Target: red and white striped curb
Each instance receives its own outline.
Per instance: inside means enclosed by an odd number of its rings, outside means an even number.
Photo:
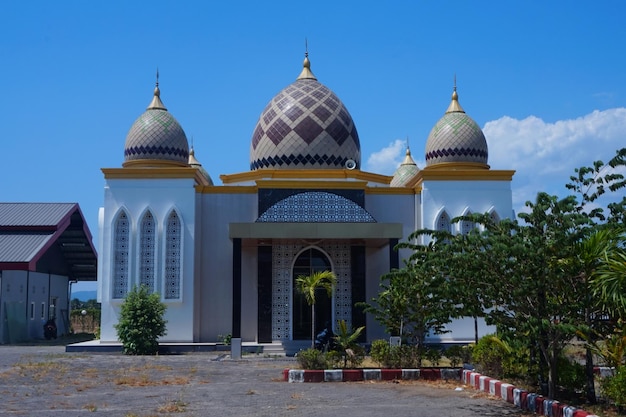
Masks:
[[[347,369],[313,370],[287,369],[283,370],[283,380],[290,382],[335,382],[366,381],[371,380],[375,381],[396,380],[415,380],[419,379],[426,380],[461,380],[461,369],[457,368],[431,368],[409,369],[386,369]]]
[[[540,395],[517,388],[510,384],[493,379],[470,370],[462,370],[462,381],[467,385],[469,385],[478,390],[503,399],[508,402],[524,410],[532,412],[536,414],[552,417],[598,417],[580,409],[567,405],[555,400],[550,400]]]

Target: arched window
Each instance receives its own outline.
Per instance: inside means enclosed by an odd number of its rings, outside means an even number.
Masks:
[[[468,220],[465,220],[461,221],[461,234],[466,235],[470,233],[470,231],[476,228],[476,224],[473,222]],[[468,216],[472,214],[469,210],[463,215]]]
[[[150,211],[147,211],[143,217],[141,222],[140,237],[140,284],[146,286],[151,294],[155,289],[155,255],[156,251],[155,244],[156,238],[155,221]]]
[[[124,298],[128,292],[129,286],[129,232],[130,226],[128,216],[122,211],[118,216],[114,225],[114,238],[113,293],[113,299],[119,299]]]
[[[307,339],[311,339],[311,333],[313,320],[311,308],[306,300],[305,296],[297,291],[295,280],[300,276],[309,276],[317,272],[327,271],[331,271],[332,267],[329,259],[324,253],[317,249],[313,248],[309,248],[304,251],[297,257],[292,270],[293,282],[293,340]],[[324,289],[319,288],[315,290],[315,334],[328,326],[332,325],[332,295],[330,298]]]
[[[445,231],[447,231],[451,233],[451,229],[450,218],[444,210],[440,215],[437,221],[437,223],[436,230]]]
[[[175,211],[172,211],[167,219],[166,232],[165,257],[165,274],[164,299],[179,299],[181,295],[181,225],[179,217]]]
[[[497,213],[496,211],[492,211],[490,214],[491,219],[494,223],[495,224],[499,223],[501,221],[500,217]]]

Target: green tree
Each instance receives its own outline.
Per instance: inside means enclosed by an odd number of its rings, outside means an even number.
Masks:
[[[122,343],[123,350],[125,354],[136,355],[152,355],[158,353],[158,338],[166,334],[166,320],[164,320],[164,314],[167,306],[161,302],[160,297],[158,293],[150,293],[148,288],[143,285],[139,287],[133,287],[128,293],[121,307],[119,321],[115,326],[119,339]]]
[[[439,248],[435,241],[427,245],[420,245],[406,244],[405,247],[411,246],[415,251],[403,269],[392,271],[381,278],[380,290],[377,297],[373,298],[370,303],[364,305],[364,310],[372,314],[377,321],[383,325],[389,334],[408,338],[415,342],[416,347],[421,354],[425,351],[425,339],[428,334],[441,334],[446,332],[445,325],[449,323],[453,315],[454,306],[450,298],[449,282],[445,275],[432,266],[428,261]]]
[[[311,307],[312,322],[311,337],[312,348],[314,348],[315,334],[315,315],[316,293],[319,289],[325,291],[328,295],[330,297],[337,280],[334,273],[326,270],[327,271],[319,271],[307,276],[302,275],[297,277],[295,282],[296,284],[297,291],[304,295],[307,302]]]

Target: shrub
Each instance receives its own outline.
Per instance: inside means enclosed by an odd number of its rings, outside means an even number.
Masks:
[[[323,370],[329,367],[326,354],[320,351],[313,348],[308,349],[298,352],[296,358],[298,363],[302,369],[317,370]],[[341,359],[341,355],[337,355],[339,362]]]
[[[386,340],[376,340],[372,342],[370,353],[371,358],[380,365],[386,368],[416,368],[421,366],[422,353],[417,346],[406,345],[396,346],[390,346]]]
[[[344,355],[344,361],[347,360],[347,362],[344,362],[344,368],[356,368],[360,367],[364,360],[365,356],[365,350],[361,345],[356,345],[351,348],[347,349]]]
[[[604,378],[601,385],[602,394],[609,400],[614,402],[616,406],[621,407],[626,406],[626,364],[621,366],[617,367],[615,374],[612,376]]]
[[[472,359],[476,367],[479,372],[494,378],[501,378],[505,376],[505,369],[507,369],[511,360],[511,349],[506,342],[503,341],[496,336],[492,334],[482,337],[473,349],[472,354]]]
[[[163,317],[167,306],[160,301],[160,296],[156,293],[149,293],[148,287],[143,286],[138,287],[134,287],[127,295],[121,306],[119,321],[115,326],[119,340],[121,341],[124,353],[132,355],[151,355],[158,353],[158,338],[166,334],[166,322]]]
[[[447,348],[444,354],[449,360],[452,367],[456,367],[465,362],[469,362],[469,351],[467,346],[455,345]]]
[[[438,366],[442,357],[442,353],[440,349],[433,347],[431,347],[426,349],[424,353],[425,359],[426,359],[430,362],[431,366]]]
[[[585,367],[578,363],[571,361],[566,356],[560,356],[557,363],[558,375],[557,374],[558,379],[557,384],[569,391],[581,391],[585,388],[586,382],[586,376]]]
[[[390,350],[390,346],[387,340],[379,339],[373,341],[371,345],[370,351],[370,355],[373,361],[377,362],[381,366],[385,366],[389,356]]]

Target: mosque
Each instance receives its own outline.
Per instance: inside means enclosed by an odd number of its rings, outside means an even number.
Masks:
[[[446,229],[456,233],[468,233],[473,224],[451,224],[451,218],[470,213],[490,213],[494,220],[513,217],[511,183],[514,171],[489,169],[487,140],[479,126],[461,107],[455,87],[449,107],[431,130],[425,148],[426,167],[418,168],[407,147],[406,157],[393,176],[362,171],[360,142],[356,124],[340,99],[313,74],[307,52],[300,75],[269,101],[252,130],[249,171],[219,176],[222,184],[217,186],[189,146],[184,130],[162,102],[158,81],[150,104],[132,125],[126,139],[121,167],[102,169],[105,180],[104,203],[99,212],[98,298],[102,304],[101,343],[117,341],[115,327],[124,297],[133,286],[142,284],[160,295],[166,306],[167,333],[162,342],[213,343],[225,334],[249,343],[283,343],[311,339],[311,309],[293,287],[296,276],[329,269],[338,276],[332,296],[318,295],[314,323],[335,323],[344,319],[350,327],[365,326],[366,341],[389,337],[375,320],[354,305],[377,296],[381,276],[393,269],[402,267],[411,253],[393,247],[419,228]],[[450,324],[450,333],[429,337],[430,342],[466,342],[474,340],[474,323],[462,318]],[[479,329],[483,334],[489,330],[482,322]]]

